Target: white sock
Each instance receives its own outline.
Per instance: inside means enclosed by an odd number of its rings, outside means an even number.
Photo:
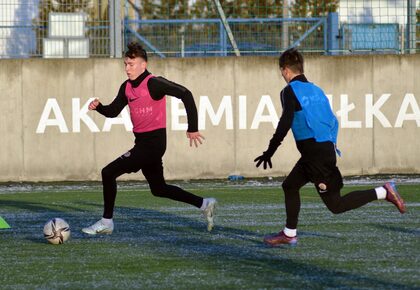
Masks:
[[[375,188],[375,190],[377,197],[378,200],[382,200],[386,198],[387,191],[386,190],[384,187],[379,187]]]
[[[104,225],[109,226],[113,225],[113,219],[102,218],[101,221]]]
[[[286,236],[291,237],[295,237],[297,233],[297,229],[290,229],[286,227],[285,227],[283,231]]]
[[[208,199],[206,198],[204,198],[202,204],[202,206],[200,208],[201,210],[205,210],[208,204]]]

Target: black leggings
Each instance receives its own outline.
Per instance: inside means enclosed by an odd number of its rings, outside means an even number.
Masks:
[[[282,184],[285,196],[285,203],[287,219],[286,220],[286,227],[290,229],[297,229],[298,219],[301,204],[299,190],[302,187],[309,182],[314,182],[316,188],[323,202],[332,213],[337,214],[358,208],[372,201],[377,199],[375,190],[373,189],[360,191],[354,191],[342,196],[340,194],[340,190],[342,187],[342,178],[338,169],[335,165],[331,166],[331,172],[329,177],[324,180],[321,178],[312,176],[314,171],[304,163],[298,162]],[[326,189],[324,190],[318,186],[322,183],[326,185]]]
[[[160,129],[151,132],[136,134],[136,145],[129,151],[112,162],[102,169],[102,174],[104,209],[103,218],[112,218],[117,191],[117,186],[116,179],[123,174],[136,172],[141,170],[146,179],[149,184],[152,194],[159,197],[163,197],[187,203],[195,206],[199,208],[202,204],[203,198],[188,192],[176,186],[166,184],[163,173],[162,157],[166,149],[166,129]]]

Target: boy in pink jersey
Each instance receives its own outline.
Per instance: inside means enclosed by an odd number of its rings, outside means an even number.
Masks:
[[[162,158],[166,149],[166,95],[174,96],[182,100],[186,109],[188,121],[187,137],[190,141],[190,146],[201,144],[204,138],[198,130],[198,122],[197,111],[193,97],[190,91],[184,87],[161,77],[156,77],[150,74],[147,69],[147,54],[140,44],[130,43],[124,59],[125,69],[128,79],[121,86],[117,96],[110,105],[102,105],[97,98],[89,104],[89,110],[95,110],[106,117],[112,118],[117,116],[127,104],[130,109],[130,114],[133,125],[133,132],[135,136],[135,144],[132,149],[115,160],[102,169],[102,175],[104,206],[103,218],[90,226],[82,229],[85,233],[93,235],[100,234],[111,234],[114,228],[113,219],[113,213],[117,189],[116,178],[126,173],[136,172],[141,170],[149,185],[153,195],[172,199],[190,204],[202,210],[207,222],[207,228],[210,232],[214,225],[214,217],[216,202],[215,198],[202,198],[175,186],[166,184],[163,174]]]

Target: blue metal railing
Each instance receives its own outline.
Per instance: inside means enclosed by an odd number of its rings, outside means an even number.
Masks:
[[[351,51],[391,51],[398,52],[400,51],[399,30],[399,24],[346,24],[341,26],[342,44],[342,48]]]
[[[175,56],[179,57],[188,56],[221,56],[232,55],[233,49],[228,40],[222,21],[218,19],[186,19],[158,20],[124,20],[125,33],[124,37],[125,43],[129,42],[131,37],[143,43],[147,48],[160,57]],[[302,46],[308,50],[316,50],[321,53],[327,51],[327,39],[326,18],[255,18],[251,19],[227,19],[232,29],[234,36],[242,55],[276,55],[289,47]],[[282,43],[283,25],[287,25],[290,33],[287,44]],[[315,44],[304,46],[305,41],[312,37]],[[270,30],[269,34],[264,30]]]

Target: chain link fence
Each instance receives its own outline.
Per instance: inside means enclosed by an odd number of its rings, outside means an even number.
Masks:
[[[340,34],[341,40],[340,47],[343,53],[403,53],[414,53],[420,51],[420,0],[372,0],[368,1],[348,0],[341,0],[339,9],[340,25]]]
[[[336,54],[398,53],[414,53],[420,51],[420,0],[270,0],[264,1],[248,0],[240,1],[232,0],[222,1],[161,1],[162,6],[153,6],[154,1],[125,0],[126,11],[132,11],[125,20],[125,31],[124,38],[126,42],[134,40],[140,41],[153,53],[161,57],[176,56],[214,56],[235,55],[232,39],[228,38],[223,22],[223,18],[215,7],[217,2],[221,4],[228,25],[241,55],[276,55],[292,46],[296,46],[305,53]]]
[[[108,1],[76,0],[27,0],[23,1],[15,0],[0,0],[0,58],[40,57],[51,58],[65,58],[110,57],[110,36],[109,29],[110,25],[108,9]]]
[[[0,58],[13,58],[36,57],[52,58],[119,57],[125,45],[131,41],[137,41],[143,44],[152,56],[165,57],[193,57],[243,55],[276,55],[294,45],[305,53],[331,54],[402,53],[416,53],[420,51],[420,0],[236,0],[36,0],[0,0]],[[217,9],[219,3],[222,10]]]
[[[196,20],[161,20],[125,21],[126,30],[125,37],[126,43],[133,41],[140,41],[153,53],[161,57],[178,57],[221,56],[235,55],[232,45],[229,41],[222,23],[219,19],[198,19]],[[304,19],[299,18],[286,23],[280,17],[270,19],[230,19],[228,22],[241,55],[278,55],[279,51],[287,48],[288,44],[282,44],[282,31],[285,25],[289,27],[288,33],[293,41],[299,41],[301,47],[305,47],[307,51],[323,52],[326,40],[325,19],[318,18]],[[300,41],[302,34],[298,31],[307,31],[313,29],[313,33]]]
[[[235,55],[233,40],[238,48],[240,55],[275,55],[293,45],[298,45],[303,51],[321,53],[325,52],[326,45],[326,15],[337,10],[337,1],[326,0],[316,7],[311,0],[300,3],[293,1],[274,0],[260,1],[251,0],[239,1],[205,1],[201,0],[189,1],[165,1],[165,5],[159,6],[148,6],[146,1],[126,0],[126,11],[133,11],[125,21],[126,28],[124,38],[128,42],[134,40],[139,40],[154,53],[160,56],[216,56]],[[221,5],[226,22],[216,8],[217,2]],[[232,39],[228,34],[226,30],[226,24],[232,32]],[[307,7],[303,8],[304,3]]]

